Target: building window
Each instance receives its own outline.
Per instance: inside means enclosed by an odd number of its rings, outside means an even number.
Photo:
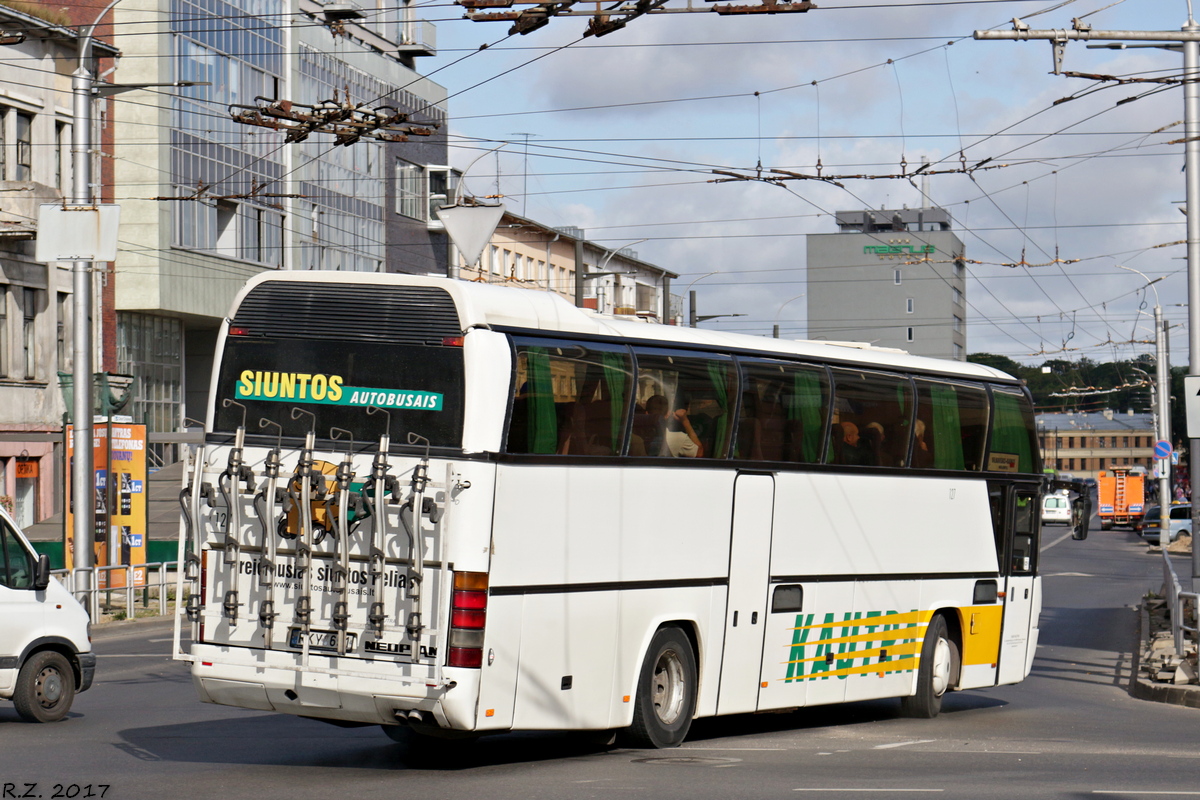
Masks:
[[[70,308],[70,295],[60,292],[57,296],[56,343],[56,360],[57,370],[61,372],[71,372],[71,354],[69,350],[68,338],[67,334]]]
[[[122,311],[118,316],[117,343],[118,372],[136,376],[136,389],[133,400],[126,412],[139,421],[144,420],[151,432],[167,432],[175,430],[182,420],[182,324],[175,319]]]
[[[400,215],[414,219],[425,220],[427,209],[424,201],[423,182],[423,171],[419,165],[397,159],[395,188],[396,198],[396,212]]]
[[[0,378],[9,377],[9,351],[10,339],[8,329],[7,305],[8,301],[8,286],[0,286]]]
[[[70,127],[58,121],[55,125],[54,156],[54,185],[66,196],[70,195],[69,187],[65,184],[64,179],[66,173],[66,161],[69,151],[69,145]]]
[[[965,360],[964,348],[962,344],[955,342],[957,343],[953,343],[953,358],[956,360]]]
[[[1075,460],[1074,458],[1070,458],[1069,460],[1068,458],[1068,465],[1067,469],[1070,470],[1074,470],[1075,468]]]
[[[22,290],[22,307],[23,313],[22,332],[23,372],[25,380],[34,380],[37,376],[36,341],[36,321],[38,302],[38,290],[26,288]]]
[[[902,275],[900,269],[894,269],[894,285],[902,285]]]
[[[914,313],[914,298],[906,298],[906,313],[910,314]]]
[[[907,342],[914,342],[914,327],[907,327]]]
[[[7,180],[7,141],[6,124],[7,110],[0,106],[0,181]]]
[[[1129,447],[1129,443],[1130,441],[1128,436],[1124,436],[1126,437],[1123,437],[1123,447]]]
[[[953,287],[952,290],[953,303],[959,306],[963,305],[964,299],[963,292],[959,289],[957,287]]]
[[[953,331],[957,333],[961,333],[963,329],[963,319],[955,314],[953,317]]]
[[[20,181],[32,181],[32,137],[33,117],[29,114],[17,112],[15,123],[16,155],[15,162],[14,179]]]
[[[429,166],[427,172],[428,222],[440,224],[440,220],[435,212],[441,207],[453,204],[456,199],[458,182],[460,173],[452,168],[443,166]]]

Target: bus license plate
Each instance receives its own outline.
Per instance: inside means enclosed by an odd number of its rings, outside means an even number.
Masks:
[[[337,652],[338,646],[338,631],[310,630],[308,634],[308,646],[310,651],[324,651]],[[289,646],[298,649],[303,649],[304,631],[299,628],[292,628],[289,632]],[[346,632],[346,652],[354,651],[356,639],[356,633]]]

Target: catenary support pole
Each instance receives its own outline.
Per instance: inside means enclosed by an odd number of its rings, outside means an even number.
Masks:
[[[1189,375],[1200,375],[1200,142],[1196,141],[1200,133],[1200,86],[1195,81],[1200,75],[1200,43],[1195,39],[1200,27],[1190,16],[1182,31],[1193,35],[1184,45],[1185,149],[1187,241]],[[1200,439],[1189,440],[1189,480],[1194,487],[1200,460]],[[1193,546],[1192,565],[1192,579],[1200,578],[1200,548]],[[1192,531],[1200,531],[1200,503],[1192,503]]]

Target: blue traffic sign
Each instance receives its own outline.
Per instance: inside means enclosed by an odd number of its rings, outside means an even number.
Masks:
[[[1155,458],[1167,458],[1171,456],[1172,452],[1172,448],[1170,442],[1166,440],[1160,440],[1156,442],[1154,449]]]

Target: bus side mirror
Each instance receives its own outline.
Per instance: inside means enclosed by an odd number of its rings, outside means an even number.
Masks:
[[[48,555],[44,554],[40,554],[37,561],[34,578],[33,589],[36,591],[44,591],[48,586],[50,581],[51,573],[50,563]]]
[[[1072,539],[1077,540],[1083,540],[1087,538],[1092,512],[1091,495],[1086,493],[1077,496],[1071,500],[1072,518]]]

